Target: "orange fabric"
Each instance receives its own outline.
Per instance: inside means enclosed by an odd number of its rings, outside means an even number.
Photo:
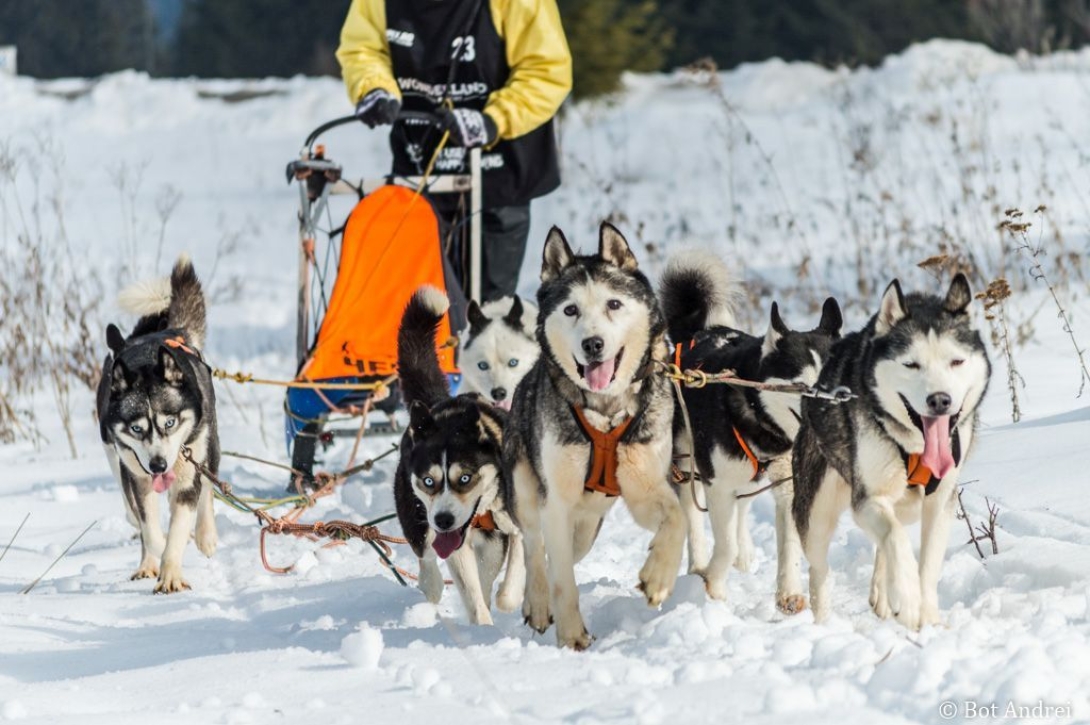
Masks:
[[[761,472],[759,461],[746,442],[739,431],[736,427],[732,427],[732,429],[737,441],[754,469],[753,480],[757,478]]]
[[[187,346],[183,337],[181,335],[163,340],[164,344],[173,349],[179,349],[195,357],[199,357],[199,354],[197,353],[191,348]]]
[[[581,408],[575,407],[574,412],[585,434],[589,438],[592,445],[592,465],[590,473],[585,482],[585,490],[600,492],[610,496],[621,496],[621,491],[617,475],[618,464],[617,457],[617,449],[620,439],[632,421],[631,417],[609,432],[603,432],[594,427],[587,421]]]
[[[475,514],[471,521],[471,527],[486,531],[493,531],[497,528],[491,511],[486,511],[484,514]]]
[[[344,232],[337,276],[329,303],[309,359],[300,371],[299,379],[319,380],[366,375],[387,376],[396,373],[397,335],[401,315],[413,293],[424,283],[446,291],[438,222],[429,204],[405,186],[387,185],[363,198],[349,216]],[[453,348],[443,346],[438,352],[441,368],[447,373],[456,372]],[[437,347],[452,337],[449,318],[445,316],[437,331]]]
[[[931,481],[933,477],[932,471],[920,462],[920,454],[908,454],[908,459],[906,465],[908,476],[908,484],[918,486],[927,486]]]

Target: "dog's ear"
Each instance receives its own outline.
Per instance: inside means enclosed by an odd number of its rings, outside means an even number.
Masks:
[[[124,362],[118,359],[114,363],[110,372],[111,394],[123,394],[131,385],[130,373]]]
[[[770,326],[762,344],[762,358],[772,353],[775,349],[778,342],[783,336],[789,332],[789,329],[783,321],[780,315],[777,302],[773,301],[771,308],[770,321]]]
[[[547,282],[557,277],[569,266],[574,262],[574,255],[565,237],[558,227],[553,226],[549,233],[544,246],[542,267],[540,276],[543,283]]]
[[[843,323],[843,317],[839,306],[835,298],[830,297],[823,303],[822,315],[818,326],[818,330],[833,335],[838,335]]]
[[[972,295],[967,277],[962,273],[959,272],[953,279],[944,301],[944,309],[953,314],[960,314],[965,313],[972,299]]]
[[[490,322],[489,318],[484,314],[480,306],[475,300],[470,300],[467,310],[467,318],[469,325],[469,332],[471,337],[479,335]]]
[[[410,425],[409,430],[411,437],[415,440],[429,435],[435,428],[435,422],[428,407],[418,399],[410,405]]]
[[[514,299],[511,308],[504,318],[504,321],[511,327],[517,330],[522,330],[522,319],[524,312],[523,305],[521,299],[518,295],[514,295]]]
[[[638,267],[638,263],[625,238],[613,225],[607,222],[603,222],[600,227],[599,244],[599,256],[606,262],[618,267],[624,271],[629,272],[635,271]]]
[[[159,348],[158,355],[158,361],[157,374],[161,376],[164,381],[173,386],[180,387],[184,380],[184,374],[173,353],[170,349],[164,346]]]
[[[898,280],[894,279],[887,288],[882,298],[879,312],[877,316],[875,331],[878,336],[882,336],[886,334],[899,322],[907,316],[907,310],[905,300]]]
[[[116,325],[112,323],[106,327],[106,339],[108,347],[114,354],[115,356],[121,352],[125,345],[124,336]]]

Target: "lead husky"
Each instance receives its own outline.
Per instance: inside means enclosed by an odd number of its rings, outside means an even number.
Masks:
[[[187,256],[177,260],[170,278],[139,284],[121,293],[119,303],[126,311],[142,315],[128,339],[112,324],[107,327],[107,343],[112,353],[106,356],[96,397],[101,436],[112,471],[120,484],[129,519],[140,528],[142,559],[132,579],[157,577],[155,593],[171,593],[191,588],[182,575],[182,556],[196,519],[196,547],[211,558],[217,546],[211,483],[203,479],[191,463],[178,456],[183,444],[189,448],[194,459],[216,475],[220,456],[211,373],[200,357],[206,329],[205,301],[199,281]],[[169,491],[170,522],[165,541],[159,519],[159,494]]]
[[[828,548],[841,512],[850,506],[855,520],[877,546],[869,601],[878,617],[894,616],[912,630],[939,621],[937,589],[961,467],[973,441],[979,405],[989,383],[990,365],[983,342],[971,323],[967,310],[972,298],[967,278],[956,274],[944,298],[922,294],[904,295],[895,279],[884,292],[879,311],[862,331],[847,336],[834,347],[817,383],[825,390],[846,385],[859,396],[848,403],[836,404],[821,400],[804,400],[802,410],[803,421],[794,449],[795,492],[793,512],[810,566],[810,593],[816,622],[824,620],[829,614]],[[905,526],[922,518],[921,556],[918,568]]]
[[[683,399],[692,422],[692,450],[680,406],[675,417],[675,454],[681,462],[695,453],[695,468],[702,482],[715,541],[713,555],[708,559],[702,517],[689,490],[680,491],[682,505],[689,522],[689,571],[703,575],[710,598],[726,599],[726,576],[732,563],[746,571],[752,560],[752,545],[746,519],[751,498],[737,498],[767,476],[780,484],[773,488],[776,510],[777,554],[777,605],[790,614],[805,608],[799,569],[801,548],[791,516],[790,450],[799,426],[800,396],[725,385],[683,389]],[[709,375],[731,369],[741,378],[758,382],[814,384],[830,347],[838,337],[843,318],[835,299],[826,300],[818,327],[808,332],[793,331],[784,324],[775,302],[772,306],[770,326],[763,338],[735,330],[731,301],[737,294],[728,268],[719,258],[707,252],[691,252],[672,260],[661,280],[660,293],[671,338],[678,345],[677,360],[682,369],[698,368]]]
[[[551,229],[543,253],[537,335],[543,354],[517,388],[503,456],[517,519],[525,537],[527,580],[523,611],[530,626],[544,632],[555,615],[558,644],[584,650],[592,641],[579,610],[574,566],[589,550],[609,509],[622,495],[636,522],[654,532],[648,557],[639,574],[639,585],[651,606],[658,606],[674,589],[686,530],[678,499],[667,480],[671,456],[673,403],[667,379],[652,371],[652,364],[666,359],[665,323],[653,291],[623,236],[612,225],[601,225],[598,254],[576,257],[558,228]]]
[[[508,570],[497,598],[497,607],[508,612],[520,605],[524,582],[522,552],[518,532],[507,510],[501,479],[501,455],[505,414],[474,393],[451,397],[436,352],[436,330],[450,303],[439,289],[423,286],[413,295],[403,315],[398,336],[398,368],[404,400],[410,411],[410,424],[402,438],[394,483],[396,508],[401,527],[420,563],[419,585],[429,602],[439,602],[444,584],[436,558],[449,559],[451,573],[473,624],[492,624],[490,608],[492,587],[507,554],[509,559]]]
[[[490,398],[494,404],[509,411],[512,397],[517,385],[529,370],[540,354],[540,349],[535,339],[537,308],[516,296],[488,302],[481,307],[473,300],[468,307],[469,327],[461,346],[460,366],[463,372],[463,384],[467,392],[476,392]]]

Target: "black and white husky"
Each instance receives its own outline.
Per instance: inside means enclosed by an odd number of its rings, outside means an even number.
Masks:
[[[977,425],[978,407],[989,383],[990,365],[981,337],[971,324],[968,308],[972,298],[967,278],[958,273],[945,295],[904,294],[895,279],[884,292],[878,312],[860,332],[850,334],[834,346],[817,384],[825,390],[847,385],[859,397],[845,404],[809,399],[802,404],[803,421],[794,450],[795,495],[792,509],[810,567],[810,595],[816,622],[829,615],[828,549],[841,512],[850,507],[854,519],[877,546],[870,596],[871,606],[880,618],[894,617],[913,630],[939,621],[937,586],[955,507],[957,481]],[[905,526],[921,519],[921,553],[918,567]]]
[[[169,278],[139,284],[122,292],[118,300],[123,309],[142,315],[128,339],[112,324],[107,327],[107,343],[111,351],[106,357],[97,393],[97,407],[101,436],[112,470],[120,484],[129,519],[140,528],[142,559],[132,579],[157,577],[155,593],[172,593],[190,588],[182,575],[182,557],[196,520],[196,547],[210,558],[217,547],[212,485],[180,453],[183,444],[190,449],[192,457],[214,474],[218,472],[220,454],[211,375],[200,354],[206,331],[205,299],[199,281],[187,257],[179,258]],[[165,538],[159,521],[159,494],[168,492],[170,523]]]
[[[439,602],[444,584],[437,559],[446,559],[471,621],[476,624],[491,624],[491,590],[510,548],[508,570],[497,597],[497,607],[510,612],[520,604],[524,585],[522,544],[505,504],[501,462],[505,413],[475,393],[451,396],[436,353],[436,330],[450,303],[442,292],[426,285],[413,295],[403,315],[398,336],[398,368],[402,394],[410,413],[410,424],[402,438],[394,485],[396,509],[402,529],[420,563],[419,585],[429,602]]]
[[[704,577],[708,594],[714,599],[725,599],[727,574],[732,564],[747,571],[754,555],[746,517],[751,498],[737,498],[740,493],[757,490],[767,478],[779,482],[774,489],[778,559],[777,578],[777,605],[786,612],[797,612],[805,606],[799,569],[801,546],[791,518],[790,450],[799,426],[800,397],[796,395],[720,384],[682,390],[691,423],[692,449],[680,405],[674,421],[675,451],[681,471],[688,470],[688,455],[695,455],[695,469],[702,483],[715,540],[713,554],[708,558],[702,516],[689,490],[679,492],[689,523],[689,570]],[[661,279],[660,293],[670,335],[676,346],[675,359],[683,369],[698,369],[709,374],[732,370],[742,379],[766,383],[799,383],[813,385],[832,344],[838,338],[843,318],[835,299],[826,300],[818,326],[810,331],[795,331],[785,326],[776,304],[772,304],[770,326],[765,336],[752,336],[734,328],[732,301],[737,293],[727,265],[711,253],[693,251],[673,259]]]
[[[478,393],[487,397],[497,406],[509,410],[515,389],[540,355],[540,349],[535,338],[537,308],[515,295],[479,305],[473,300],[468,307],[469,327],[462,340],[459,364],[462,370],[464,391]]]
[[[610,224],[602,224],[597,255],[575,256],[560,230],[553,227],[545,244],[538,301],[537,338],[543,354],[517,388],[505,441],[504,461],[517,520],[525,538],[527,579],[523,611],[530,626],[543,632],[555,617],[558,644],[583,650],[593,641],[580,614],[574,566],[591,548],[607,511],[621,496],[638,524],[654,533],[648,557],[639,573],[639,585],[651,606],[658,606],[673,591],[682,554],[686,526],[678,500],[667,479],[671,460],[673,403],[667,379],[653,372],[653,363],[666,360],[665,323],[654,292],[623,236]]]

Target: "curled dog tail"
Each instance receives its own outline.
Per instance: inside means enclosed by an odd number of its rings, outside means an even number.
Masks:
[[[171,276],[136,282],[122,291],[118,297],[118,305],[125,311],[142,316],[133,330],[134,335],[157,331],[166,328],[183,330],[190,344],[198,348],[203,348],[206,332],[206,307],[203,291],[188,255],[183,254],[176,260]]]
[[[398,333],[398,373],[401,385],[401,392],[407,407],[418,401],[430,408],[449,397],[447,379],[440,366],[437,352],[436,331],[449,306],[449,300],[443,292],[434,287],[426,285],[419,288],[412,296],[403,314]]]
[[[670,260],[660,282],[659,293],[671,340],[678,342],[691,339],[697,332],[711,326],[735,326],[734,305],[740,291],[731,271],[725,262],[712,252],[704,250],[690,250],[675,256]]]

